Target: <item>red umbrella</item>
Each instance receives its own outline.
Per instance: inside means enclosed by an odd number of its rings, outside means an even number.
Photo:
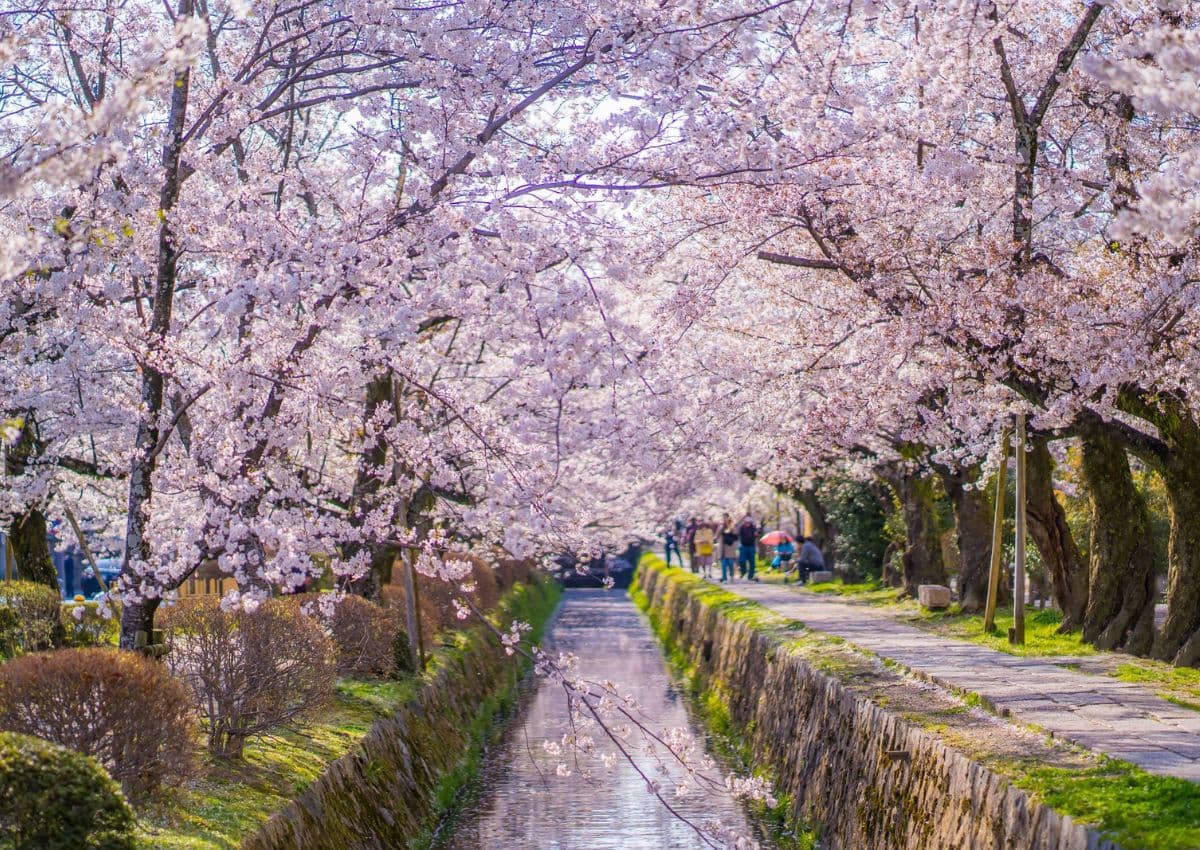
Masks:
[[[783,542],[794,542],[794,538],[789,534],[782,530],[774,530],[764,535],[760,540],[762,544],[770,546],[776,546]]]

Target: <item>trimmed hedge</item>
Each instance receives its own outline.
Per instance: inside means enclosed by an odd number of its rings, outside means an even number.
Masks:
[[[122,796],[117,785],[94,759],[37,738],[13,733],[0,733],[0,846],[6,850],[133,850],[136,846],[134,836],[134,814]]]
[[[162,665],[138,653],[109,648],[59,649],[26,655],[0,665],[0,729],[34,735],[97,758],[135,803],[162,787],[178,785],[189,775],[193,767],[194,719],[191,696],[186,685],[174,679]]]

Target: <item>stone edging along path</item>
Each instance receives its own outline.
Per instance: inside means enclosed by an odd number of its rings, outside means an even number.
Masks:
[[[1135,764],[1150,773],[1200,781],[1200,714],[1175,705],[1139,686],[1111,678],[1076,672],[1040,659],[1014,656],[969,642],[940,636],[899,622],[864,605],[842,602],[783,586],[740,582],[721,587],[758,603],[786,617],[803,622],[809,628],[844,639],[883,658],[891,660],[943,687],[977,694],[996,711],[1098,753]]]

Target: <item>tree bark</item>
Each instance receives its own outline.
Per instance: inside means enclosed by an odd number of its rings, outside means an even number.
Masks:
[[[153,641],[153,632],[154,616],[161,599],[146,597],[122,604],[120,615],[120,644],[123,649],[143,649]]]
[[[146,532],[153,492],[153,478],[161,448],[160,416],[163,412],[166,377],[150,356],[142,365],[141,408],[130,469],[125,540],[125,559],[122,567],[121,588],[146,598],[140,603],[127,603],[123,612],[119,645],[125,649],[137,649],[137,631],[145,631],[148,640],[152,632],[152,623],[157,601],[151,598],[161,591],[147,580],[143,570],[134,565],[147,565],[153,556]],[[164,345],[171,326],[179,256],[178,238],[170,215],[178,199],[183,177],[180,168],[191,72],[184,68],[172,80],[172,94],[162,155],[164,173],[159,202],[160,223],[156,273],[148,338],[152,347]],[[186,17],[192,13],[192,0],[179,0],[179,17]]]
[[[47,524],[45,514],[39,506],[33,504],[25,513],[14,516],[7,531],[16,561],[16,575],[19,579],[45,584],[51,587],[57,592],[61,592],[49,545]],[[20,475],[28,471],[30,463],[39,452],[32,412],[24,417],[19,439],[5,457],[5,474]]]
[[[1102,428],[1161,473],[1167,493],[1169,518],[1167,617],[1152,647],[1153,657],[1180,665],[1197,666],[1200,662],[1200,428],[1185,400],[1166,393],[1149,393],[1135,387],[1126,387],[1117,398],[1121,409],[1154,425],[1161,436],[1152,437],[1116,422],[1088,423],[1094,428]]]
[[[986,493],[977,487],[978,470],[953,470],[939,466],[938,473],[954,512],[959,559],[959,600],[963,611],[975,613],[984,609],[987,600],[991,544],[992,507]]]
[[[1028,528],[1050,578],[1052,594],[1063,616],[1060,632],[1077,630],[1082,626],[1088,599],[1088,569],[1073,538],[1063,509],[1054,492],[1053,483],[1054,464],[1048,448],[1049,439],[1042,435],[1031,435],[1027,459],[1027,510]]]
[[[919,584],[945,584],[947,579],[937,527],[935,506],[934,479],[926,476],[918,476],[906,471],[897,477],[897,494],[900,500],[906,529],[906,549],[902,556],[904,594],[916,597]]]
[[[1168,550],[1169,570],[1167,596],[1167,616],[1153,650],[1154,657],[1180,665],[1200,666],[1200,444],[1188,445],[1186,451],[1173,451],[1171,461],[1161,469],[1168,496],[1170,527]]]
[[[352,501],[355,519],[361,523],[373,511],[378,509],[378,495],[386,480],[392,480],[392,471],[388,456],[388,446],[382,430],[393,423],[393,381],[390,371],[384,371],[373,378],[367,385],[363,413],[364,444],[358,458]],[[365,573],[352,581],[348,588],[350,592],[375,601],[379,601],[382,586],[391,580],[391,569],[396,557],[396,550],[389,545],[374,543],[355,547],[361,552],[364,548],[368,553],[368,568]]]
[[[1134,484],[1124,447],[1110,436],[1099,434],[1086,437],[1083,443],[1083,472],[1091,504],[1091,523],[1089,576],[1090,590],[1083,626],[1083,638],[1101,650],[1121,649],[1139,655],[1148,654],[1153,642],[1155,586],[1149,512],[1145,500]]]
[[[8,531],[16,562],[16,576],[22,580],[45,584],[60,592],[57,573],[49,546],[47,522],[44,514],[39,508],[31,508],[25,514],[14,518]]]

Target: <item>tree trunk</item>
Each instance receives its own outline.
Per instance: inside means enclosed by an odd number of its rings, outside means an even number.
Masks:
[[[906,530],[906,549],[902,556],[904,593],[916,597],[918,585],[933,584],[944,585],[947,579],[937,527],[933,478],[919,476],[904,471],[897,479],[897,491],[901,504]]]
[[[1153,424],[1161,436],[1152,438],[1116,423],[1106,424],[1115,439],[1123,441],[1126,448],[1160,471],[1167,492],[1169,519],[1167,617],[1152,649],[1153,657],[1180,665],[1197,666],[1200,662],[1200,426],[1183,400],[1165,393],[1149,393],[1131,386],[1121,391],[1118,402],[1122,409]]]
[[[153,490],[153,478],[161,448],[160,418],[164,411],[165,374],[156,366],[154,357],[147,357],[142,367],[140,412],[130,468],[125,540],[125,558],[122,566],[121,589],[145,597],[141,602],[125,603],[119,645],[125,649],[137,649],[137,631],[144,631],[149,641],[157,598],[150,598],[150,591],[161,592],[160,588],[150,587],[145,568],[153,556],[147,533]],[[160,225],[157,250],[157,264],[148,341],[151,349],[164,344],[171,327],[180,248],[171,215],[178,199],[183,177],[180,170],[186,114],[190,87],[190,72],[185,69],[175,74],[162,154],[164,175],[159,202]],[[192,13],[192,0],[179,0],[179,15],[182,19]]]
[[[122,605],[120,613],[120,644],[122,649],[143,649],[152,643],[154,616],[160,602],[159,598],[142,598],[131,602],[127,602]]]
[[[384,483],[391,480],[392,474],[387,443],[383,431],[394,423],[393,406],[393,380],[390,371],[384,371],[373,377],[366,387],[363,421],[364,441],[358,459],[352,498],[355,519],[361,523],[374,511],[378,509],[378,495]],[[348,588],[351,593],[376,601],[380,598],[382,585],[390,581],[392,564],[396,556],[395,549],[387,544],[364,544],[369,554],[367,571],[352,581]],[[350,550],[350,554],[363,550],[361,545]]]
[[[49,546],[47,525],[44,513],[39,508],[32,508],[23,515],[14,518],[8,532],[15,557],[17,578],[50,586],[57,592],[61,592],[58,582],[57,573]]]
[[[955,470],[939,467],[938,473],[954,512],[959,559],[959,600],[963,611],[975,613],[984,610],[987,600],[991,545],[992,507],[985,491],[977,488],[978,470]]]
[[[1048,448],[1049,439],[1041,435],[1031,435],[1027,459],[1027,516],[1029,533],[1032,537],[1050,578],[1052,594],[1063,616],[1060,632],[1072,631],[1082,626],[1088,598],[1088,571],[1072,535],[1063,509],[1054,492],[1053,483],[1054,464]]]
[[[825,556],[826,568],[841,575],[842,571],[838,570],[836,555],[836,527],[830,520],[826,511],[817,494],[816,488],[795,490],[790,495],[803,506],[811,519],[813,540]]]
[[[1189,446],[1187,452],[1173,451],[1170,462],[1161,469],[1168,496],[1170,527],[1168,550],[1169,568],[1167,598],[1167,616],[1153,650],[1155,658],[1172,661],[1177,665],[1198,666],[1200,662],[1200,446]]]
[[[28,581],[45,584],[60,593],[57,575],[49,545],[46,516],[40,507],[33,505],[25,513],[14,516],[8,528],[8,535],[16,561],[16,577]],[[21,475],[28,472],[31,461],[39,452],[33,416],[30,412],[23,419],[20,436],[13,447],[4,457],[4,473],[10,475]]]
[[[1089,568],[1090,590],[1083,626],[1083,638],[1101,650],[1123,649],[1134,654],[1145,655],[1150,651],[1153,641],[1155,586],[1153,571],[1154,560],[1148,509],[1143,496],[1134,485],[1125,448],[1107,435],[1088,435],[1083,442],[1083,472],[1091,503],[1090,563]]]

